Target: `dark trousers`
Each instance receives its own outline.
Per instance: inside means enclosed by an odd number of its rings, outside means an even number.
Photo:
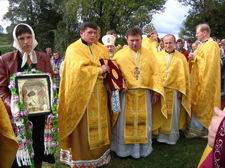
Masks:
[[[42,116],[29,116],[29,120],[33,123],[32,140],[33,140],[34,158],[34,164],[36,165],[40,165],[42,163],[44,155],[44,137],[45,119],[45,115],[40,115]],[[17,163],[16,158],[13,163],[12,168],[19,168],[18,164]],[[29,166],[22,166],[22,168],[29,168]]]

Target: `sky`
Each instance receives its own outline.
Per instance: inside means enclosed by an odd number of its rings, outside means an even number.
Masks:
[[[3,20],[3,17],[6,12],[7,14],[9,4],[8,1],[9,0],[0,0],[0,25],[3,26],[5,34],[6,32],[6,27],[10,25],[10,22],[5,20]]]
[[[170,33],[176,35],[174,36],[178,36],[179,31],[183,21],[184,21],[186,14],[187,16],[188,8],[184,6],[183,6],[176,0],[168,0],[165,5],[165,9],[164,11],[153,15],[153,19],[152,22],[154,25],[159,34],[159,37],[163,37],[165,34]],[[4,29],[4,32],[6,32],[5,28],[9,25],[10,25],[10,22],[8,21],[4,21],[3,19],[3,15],[7,12],[8,8],[9,5],[8,0],[0,0],[0,25],[2,25]]]
[[[159,34],[159,37],[162,37],[168,33],[173,34],[177,37],[183,22],[185,19],[188,13],[189,8],[185,6],[183,6],[176,0],[168,0],[165,5],[165,9],[164,11],[153,15],[153,19],[152,22],[154,25],[156,29]]]

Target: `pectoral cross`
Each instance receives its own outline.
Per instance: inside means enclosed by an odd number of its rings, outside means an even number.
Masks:
[[[138,67],[135,67],[134,71],[134,75],[137,81],[139,79],[140,71]]]

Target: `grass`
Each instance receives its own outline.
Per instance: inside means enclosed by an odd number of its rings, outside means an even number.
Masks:
[[[0,46],[0,48],[1,54],[2,54],[15,50],[11,45],[3,45],[5,46]]]
[[[10,45],[11,42],[8,34],[0,34],[0,46],[9,45]]]
[[[117,157],[115,153],[111,153],[112,158],[110,163],[102,168],[196,168],[200,159],[207,142],[207,140],[199,139],[187,139],[182,136],[175,146],[173,146],[160,143],[153,141],[153,145],[154,151],[148,157],[139,159],[134,159],[130,157],[125,158],[121,158]],[[60,163],[58,159],[57,160],[56,164],[51,166],[44,163],[44,164],[43,168],[68,168],[68,166],[66,166]]]
[[[1,54],[4,54],[5,53],[13,50],[11,43],[11,41],[9,35],[5,34],[0,34],[0,48]]]

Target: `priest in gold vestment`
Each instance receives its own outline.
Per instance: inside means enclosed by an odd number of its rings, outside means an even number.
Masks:
[[[110,162],[110,130],[109,117],[107,103],[107,96],[106,89],[103,83],[103,79],[104,73],[108,71],[108,66],[105,65],[101,66],[99,60],[101,59],[107,59],[105,55],[100,55],[98,46],[94,42],[96,41],[97,25],[93,23],[88,22],[81,25],[80,32],[81,39],[80,39],[73,43],[67,48],[64,63],[64,67],[61,80],[59,95],[59,103],[58,107],[59,121],[59,144],[61,149],[60,158],[62,162],[71,166],[72,167],[99,167]]]
[[[179,138],[179,129],[184,129],[186,125],[186,118],[189,117],[189,119],[191,114],[190,89],[189,73],[188,64],[184,56],[179,52],[175,50],[175,36],[169,34],[163,37],[164,46],[165,50],[158,53],[157,58],[160,65],[163,81],[165,96],[167,112],[167,119],[165,118],[160,119],[161,123],[161,127],[159,128],[157,140],[159,142],[166,143],[172,145],[176,144],[176,143]]]
[[[0,99],[0,167],[3,168],[9,168],[12,166],[13,162],[15,159],[18,146],[15,134],[14,133],[10,119],[6,109],[3,103],[1,97]]]
[[[158,34],[153,24],[150,23],[143,27],[143,33],[147,35],[147,37],[144,37],[142,40],[142,47],[146,49],[150,52],[151,52],[154,57],[155,57],[156,61],[158,61],[158,57],[157,56],[159,44],[158,39]],[[161,105],[159,102],[152,107],[152,130],[153,136],[157,136],[159,128],[162,124],[163,116],[161,112]]]
[[[111,60],[116,52],[115,42],[116,38],[112,35],[106,35],[102,37],[102,41],[104,45],[109,53],[110,58]]]
[[[164,92],[161,78],[156,61],[152,53],[145,48],[141,47],[142,33],[139,28],[135,27],[128,30],[126,34],[127,39],[128,47],[122,49],[115,54],[113,58],[118,65],[123,75],[127,89],[121,93],[121,112],[117,121],[115,125],[112,129],[112,143],[111,150],[115,152],[118,156],[123,157],[131,156],[134,158],[147,157],[152,151],[152,108],[153,104],[163,102],[164,98],[163,97]],[[166,118],[166,111],[162,107],[162,113]],[[161,95],[161,101],[159,100]]]
[[[221,95],[221,85],[220,62],[220,50],[218,44],[214,42],[212,38],[210,38],[210,29],[209,25],[205,24],[201,24],[196,27],[196,35],[197,39],[201,42],[197,49],[194,53],[189,54],[189,58],[192,62],[191,79],[191,83],[192,99],[191,104],[192,116],[191,121],[189,125],[188,136],[191,137],[201,137],[207,135],[207,129],[209,125],[210,121],[212,117],[213,107],[220,107]]]

